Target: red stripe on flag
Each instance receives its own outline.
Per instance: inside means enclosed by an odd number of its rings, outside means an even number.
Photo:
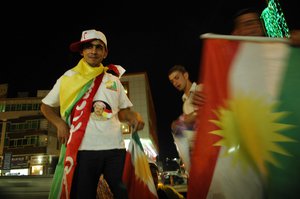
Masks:
[[[205,39],[203,45],[203,49],[200,78],[198,79],[202,79],[204,85],[203,90],[206,101],[202,109],[199,110],[197,121],[199,125],[196,130],[196,134],[193,152],[191,159],[191,168],[189,176],[187,199],[205,199],[209,190],[220,148],[216,146],[212,146],[221,138],[217,136],[209,133],[217,129],[217,126],[209,121],[213,119],[217,119],[214,111],[221,106],[226,106],[224,102],[228,97],[228,75],[232,61],[237,51],[238,46],[238,42],[220,39]]]
[[[123,174],[122,179],[127,189],[129,199],[158,199],[156,192],[154,183],[151,174],[149,164],[145,155],[140,141],[137,132],[133,132],[126,155],[126,156]]]

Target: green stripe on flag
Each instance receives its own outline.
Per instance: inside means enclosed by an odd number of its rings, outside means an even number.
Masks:
[[[80,90],[72,104],[71,103],[70,107],[68,107],[65,113],[66,120],[70,126],[70,123],[69,118],[73,109],[73,108],[78,101],[80,100],[90,87],[92,83],[94,80],[95,79],[91,79],[87,84],[86,82],[86,85]]]
[[[52,182],[51,187],[48,198],[51,199],[55,199],[60,198],[61,193],[62,189],[62,184],[64,172],[64,162],[66,150],[65,144],[62,144],[60,154],[58,163],[56,167]]]
[[[139,136],[137,132],[133,132],[132,137],[133,139],[137,144],[140,148],[142,152],[143,151],[144,153],[144,150],[141,142]]]
[[[270,175],[268,179],[268,198],[277,199],[288,198],[290,199],[295,198],[299,198],[300,178],[300,127],[299,129],[300,121],[300,94],[298,86],[300,85],[300,48],[290,47],[291,52],[287,61],[287,68],[285,72],[282,84],[281,93],[279,97],[280,106],[278,107],[279,111],[286,111],[290,113],[287,117],[284,118],[279,122],[287,124],[291,124],[295,126],[295,128],[287,129],[280,133],[291,138],[295,140],[295,142],[288,142],[278,143],[292,156],[286,156],[278,154],[274,154],[274,156],[279,162],[281,166],[280,168],[273,165],[267,165],[270,172]]]
[[[62,189],[63,178],[64,172],[64,161],[66,152],[66,148],[65,144],[62,144],[61,147],[58,164],[56,166],[55,171],[52,182],[48,198],[51,199],[55,199],[60,198],[61,193]],[[94,80],[95,79],[92,79],[83,87],[77,95],[75,100],[74,101],[68,109],[67,109],[65,114],[66,118],[66,122],[70,125],[70,120],[69,120],[72,110],[75,105],[82,97],[87,91]]]

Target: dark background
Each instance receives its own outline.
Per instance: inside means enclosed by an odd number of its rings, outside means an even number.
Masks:
[[[104,64],[112,63],[122,65],[129,73],[147,71],[157,116],[159,144],[161,159],[178,157],[170,131],[170,124],[181,112],[181,94],[168,82],[167,70],[175,64],[183,64],[190,72],[191,79],[197,81],[201,68],[201,42],[200,35],[209,32],[229,35],[232,27],[232,17],[239,9],[251,6],[261,10],[266,7],[266,1],[260,0],[217,0],[215,1],[181,1],[177,3],[160,1],[139,1],[139,3],[130,1],[81,1],[65,2],[43,1],[31,3],[27,2],[7,2],[5,6],[1,5],[1,42],[2,54],[0,83],[9,83],[9,97],[15,97],[18,91],[29,91],[31,96],[35,96],[38,89],[50,89],[60,75],[78,62],[79,56],[70,52],[69,47],[70,43],[80,40],[81,32],[87,29],[97,29],[102,31],[106,34],[108,41],[109,54]],[[297,0],[279,1],[290,29],[300,29],[297,5]]]

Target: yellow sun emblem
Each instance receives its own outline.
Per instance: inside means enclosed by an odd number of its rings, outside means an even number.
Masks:
[[[216,113],[219,120],[210,120],[221,129],[211,132],[212,133],[220,136],[223,138],[214,145],[219,146],[225,146],[227,149],[224,155],[232,155],[234,162],[240,161],[246,165],[251,165],[258,169],[258,170],[264,177],[268,174],[266,166],[266,161],[276,166],[280,166],[271,153],[274,152],[289,156],[290,154],[277,143],[280,142],[293,142],[294,140],[281,134],[280,131],[293,127],[293,125],[278,123],[279,119],[286,117],[287,112],[274,112],[275,103],[271,103],[262,98],[255,98],[251,96],[240,95],[228,102],[228,109],[220,108]]]

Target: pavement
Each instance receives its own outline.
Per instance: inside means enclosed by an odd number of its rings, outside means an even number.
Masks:
[[[48,199],[48,196],[51,185],[52,180],[52,176],[1,176],[0,179],[0,198],[3,199]]]

